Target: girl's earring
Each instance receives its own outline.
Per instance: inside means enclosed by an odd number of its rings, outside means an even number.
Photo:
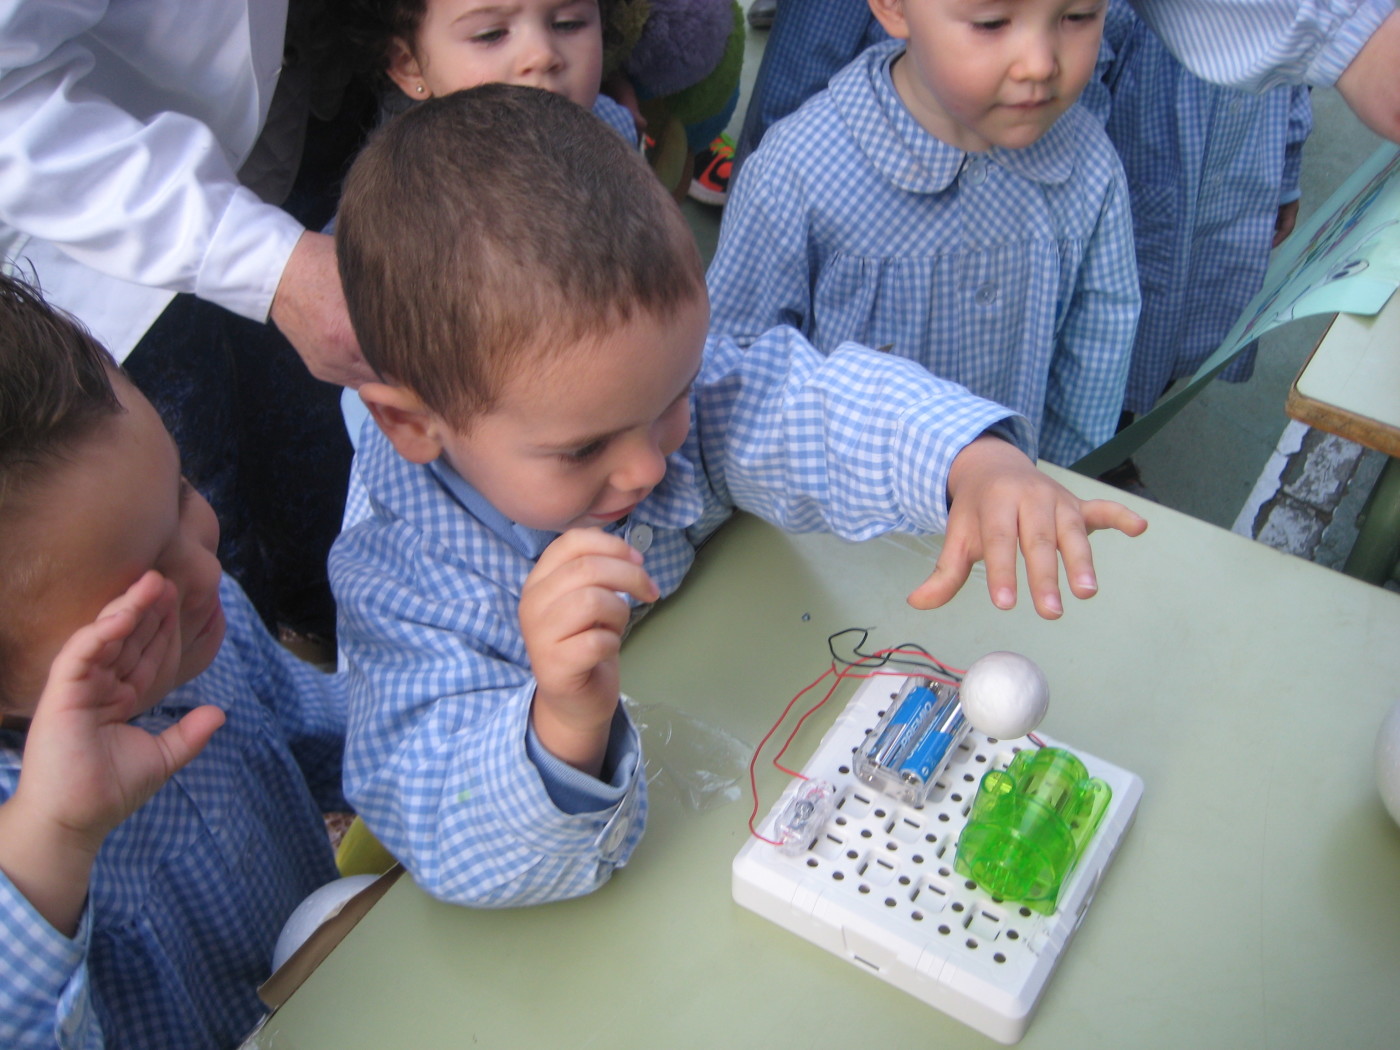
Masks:
[[[424,93],[424,85],[420,84],[416,86],[416,92],[420,95]]]

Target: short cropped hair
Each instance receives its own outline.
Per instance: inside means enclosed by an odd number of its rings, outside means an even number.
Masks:
[[[350,316],[366,360],[382,378],[406,386],[443,419],[461,429],[492,407],[506,380],[537,361],[525,356],[542,343],[563,350],[626,323],[637,313],[660,317],[704,294],[703,269],[691,234],[675,202],[636,152],[592,114],[564,98],[532,87],[490,84],[427,101],[388,123],[363,150],[346,179],[337,231],[338,259]]]
[[[13,659],[11,651],[16,635],[15,596],[29,590],[42,561],[31,552],[16,551],[6,528],[26,514],[25,497],[30,488],[100,428],[103,423],[124,410],[111,382],[116,362],[79,322],[48,305],[36,291],[19,279],[0,273],[0,549],[4,550],[5,571],[0,578],[0,710],[5,707],[5,687]]]

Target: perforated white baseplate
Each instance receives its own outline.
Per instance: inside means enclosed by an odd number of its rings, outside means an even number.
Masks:
[[[1026,739],[999,742],[973,730],[954,754],[924,806],[917,809],[877,792],[852,774],[852,756],[906,679],[884,676],[866,679],[821,743],[803,774],[837,786],[837,808],[807,849],[792,856],[751,837],[733,862],[733,896],[740,904],[1005,1044],[1020,1040],[1057,961],[1083,917],[1104,872],[1134,816],[1143,789],[1140,778],[1072,747],[1090,774],[1108,782],[1114,795],[1099,827],[1049,916],[994,898],[954,871],[955,848],[983,772],[1007,766],[1016,751],[1036,745]],[[802,781],[794,779],[760,826],[760,833],[772,839],[777,818]]]

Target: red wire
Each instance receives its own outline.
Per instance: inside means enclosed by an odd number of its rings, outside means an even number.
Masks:
[[[762,841],[775,846],[781,844],[758,833],[755,824],[758,815],[759,801],[756,783],[756,765],[757,759],[763,748],[776,731],[798,700],[813,689],[836,670],[834,663],[817,678],[792,697],[779,717],[760,741],[754,752],[749,764],[749,778],[753,803],[748,822],[748,826],[751,834]]]
[[[748,823],[750,833],[761,841],[776,846],[781,844],[758,833],[755,825],[760,807],[756,783],[756,765],[759,754],[791,711],[796,702],[830,676],[834,676],[834,681],[819,701],[803,713],[787,737],[782,747],[771,761],[776,768],[792,777],[805,780],[807,776],[783,766],[780,761],[807,719],[824,705],[843,681],[848,678],[866,679],[881,676],[910,677],[907,671],[878,670],[857,675],[854,669],[870,661],[891,656],[906,656],[928,659],[928,654],[919,651],[891,648],[861,656],[844,667],[838,669],[834,660],[827,670],[792,697],[779,717],[757,745],[749,764],[749,778],[753,803]],[[921,676],[940,683],[956,686],[958,682],[925,673]],[[953,674],[963,674],[963,670],[937,662]]]

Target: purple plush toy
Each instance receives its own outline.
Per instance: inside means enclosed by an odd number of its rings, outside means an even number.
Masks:
[[[699,82],[713,71],[725,55],[726,45],[733,30],[732,0],[650,0],[650,10],[640,36],[625,62],[625,70],[642,99],[655,98],[674,94]]]

